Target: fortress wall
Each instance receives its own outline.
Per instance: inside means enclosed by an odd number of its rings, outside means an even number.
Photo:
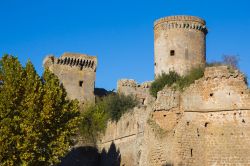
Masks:
[[[118,93],[122,93],[126,95],[132,95],[139,99],[141,105],[148,105],[148,104],[153,102],[154,100],[154,99],[150,94],[149,90],[151,83],[152,82],[145,82],[141,84],[138,84],[135,80],[129,79],[121,79],[123,80],[119,80],[117,84],[117,91]]]
[[[113,141],[121,155],[121,164],[132,166],[136,165],[145,166],[175,165],[180,166],[201,166],[242,165],[250,165],[250,109],[249,90],[244,81],[244,75],[236,70],[232,70],[224,66],[206,68],[204,76],[182,92],[166,87],[157,94],[157,99],[147,103],[139,108],[135,108],[134,111],[125,115],[116,123],[109,123],[107,130],[100,144],[100,150],[103,148],[108,150]],[[146,91],[142,91],[134,81],[129,81],[118,82],[118,92],[140,96],[148,97]],[[212,97],[209,93],[213,93]]]
[[[102,137],[100,142],[98,144],[99,150],[102,151],[104,150],[109,151],[110,148],[112,143],[114,144],[116,148],[119,152],[121,156],[121,161],[120,165],[129,166],[139,165],[138,164],[141,152],[141,147],[143,146],[144,128],[146,122],[148,118],[149,112],[153,109],[151,109],[144,106],[142,107],[137,107],[132,110],[121,117],[121,118],[117,123],[115,122],[109,122],[104,136]]]
[[[163,90],[159,91],[157,94],[157,98],[154,104],[154,111],[169,110],[173,108],[179,108],[180,104],[180,97],[181,93],[178,91],[172,89],[166,86]]]
[[[160,165],[165,164],[201,166],[207,166],[216,165],[220,166],[225,164],[228,165],[243,165],[245,166],[250,164],[250,110],[235,110],[233,111],[209,112],[204,113],[198,112],[185,112],[180,122],[170,131],[165,134],[162,139],[154,130],[154,127],[148,125],[146,129],[144,141],[145,148],[144,149],[141,160],[141,165],[159,166]]]
[[[206,68],[204,77],[198,80],[193,84],[185,90],[185,91],[182,95],[181,99],[183,110],[188,111],[215,111],[243,109],[250,109],[250,92],[244,80],[244,75],[237,70],[230,69],[226,66],[220,66],[218,67],[210,67]]]

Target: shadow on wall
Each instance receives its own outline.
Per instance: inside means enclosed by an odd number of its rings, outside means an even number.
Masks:
[[[60,166],[97,166],[99,165],[100,155],[95,147],[85,146],[87,147],[81,147],[73,148],[62,160],[61,164],[58,165]]]
[[[120,154],[119,149],[116,149],[116,146],[113,141],[108,151],[107,152],[104,148],[101,153],[98,153],[98,150],[94,147],[89,147],[91,146],[73,148],[62,160],[61,164],[57,165],[60,166],[120,166],[121,159],[121,155]]]
[[[119,149],[117,149],[115,144],[114,143],[113,141],[112,144],[110,146],[109,150],[107,151],[104,149],[102,150],[101,155],[100,166],[120,166],[121,161],[121,157]]]

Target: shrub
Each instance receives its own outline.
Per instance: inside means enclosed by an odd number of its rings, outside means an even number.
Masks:
[[[99,135],[105,131],[108,119],[108,115],[107,112],[104,111],[103,106],[104,108],[103,104],[98,104],[96,105],[92,104],[85,107],[81,117],[80,130],[80,132],[85,141],[86,141],[89,143],[93,143],[95,144]]]
[[[176,85],[178,88],[178,89],[182,91],[184,88],[189,86],[193,83],[196,82],[194,81],[202,77],[203,77],[204,73],[204,68],[200,67],[196,68],[191,69],[189,73],[185,76],[181,77],[176,84]]]
[[[210,67],[219,66],[223,65],[223,63],[218,61],[214,61],[212,62],[208,62],[206,63],[206,67]]]
[[[233,68],[234,69],[238,69],[239,60],[239,56],[235,55],[224,55],[223,54],[222,59],[223,64],[225,64]]]
[[[156,79],[152,84],[150,88],[150,94],[155,97],[157,96],[157,92],[163,89],[166,85],[171,86],[179,80],[182,78],[174,71],[170,71],[169,74],[164,73],[157,78]]]
[[[110,119],[117,122],[123,114],[130,110],[131,108],[135,107],[138,103],[138,102],[134,96],[130,95],[127,96],[123,94],[111,94],[104,98],[104,100],[102,101],[106,107],[106,111],[109,115]]]
[[[117,122],[121,117],[123,114],[127,112],[138,104],[138,102],[135,97],[134,97],[130,95],[127,96],[123,94],[117,94],[113,93],[98,99],[95,105],[93,104],[85,106],[82,114],[82,118],[80,128],[81,134],[84,139],[88,141],[90,141],[95,144],[97,140],[98,137],[105,131],[107,124],[108,120],[115,121]]]
[[[176,72],[172,71],[168,74],[163,73],[163,74],[156,79],[152,84],[150,88],[150,94],[155,97],[157,96],[157,92],[161,90],[167,85],[175,89],[181,90],[182,91],[186,86],[187,88],[190,84],[194,83],[194,81],[204,76],[204,68],[202,67],[197,67],[199,68],[194,68],[190,70],[190,71],[187,75],[180,77]]]

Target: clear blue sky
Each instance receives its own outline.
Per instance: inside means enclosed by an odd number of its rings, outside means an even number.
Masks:
[[[154,75],[153,64],[153,24],[154,20],[164,16],[185,14],[198,16],[206,19],[209,32],[207,38],[207,61],[220,60],[222,54],[240,55],[240,69],[250,76],[250,46],[249,42],[250,38],[250,0],[0,0],[0,54],[8,53],[19,57],[20,61],[24,64],[29,59],[33,62],[38,73],[41,74],[43,70],[42,63],[44,57],[49,54],[53,54],[58,57],[64,52],[71,52],[84,53],[98,56],[98,65],[96,86],[108,89],[116,88],[116,83],[118,79],[125,78],[132,78],[140,82],[152,80]]]

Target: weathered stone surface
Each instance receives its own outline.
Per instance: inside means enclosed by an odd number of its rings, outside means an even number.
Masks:
[[[193,84],[182,92],[166,87],[157,94],[157,99],[139,108],[135,108],[134,113],[127,114],[117,123],[110,123],[102,140],[99,145],[100,148],[108,147],[113,140],[121,155],[121,164],[132,166],[140,165],[145,166],[178,165],[204,166],[239,165],[245,166],[250,165],[250,104],[249,90],[244,80],[244,75],[238,71],[230,69],[225,66],[218,66],[206,68],[204,77],[198,80]],[[138,85],[132,80],[118,82],[119,91],[128,94],[136,94],[141,93],[141,89],[137,90]],[[213,93],[212,97],[209,93]],[[140,127],[136,126],[138,123]]]
[[[185,111],[198,111],[203,112],[208,111],[237,110],[241,110],[250,108],[250,95],[249,90],[244,80],[244,75],[237,70],[230,69],[226,66],[221,66],[217,67],[210,67],[206,68],[204,77],[196,81],[196,82],[186,89],[181,98],[182,102],[182,106]]]
[[[154,99],[150,94],[149,90],[151,83],[152,82],[145,82],[141,84],[138,84],[135,80],[129,79],[121,79],[123,80],[119,80],[117,84],[117,91],[118,93],[122,93],[126,95],[133,95],[139,99],[141,105],[146,105],[153,102],[151,101],[154,101]]]
[[[78,99],[81,103],[88,102],[94,102],[95,100],[94,92],[95,82],[96,73],[97,61],[96,57],[83,54],[68,53],[64,53],[60,58],[57,58],[53,56],[47,56],[44,60],[44,67],[47,68],[55,74],[59,79],[64,86],[70,99]]]
[[[122,116],[118,122],[109,122],[105,133],[98,142],[98,149],[101,154],[100,165],[145,166],[160,166],[164,165],[185,166],[215,166],[232,165],[246,166],[250,165],[250,91],[246,84],[244,75],[240,72],[224,66],[218,66],[214,67],[207,67],[203,77],[193,83],[182,92],[166,87],[157,94],[157,98],[152,97],[149,92],[151,82],[139,84],[132,80],[125,79],[118,81],[117,88],[117,92],[135,96],[140,100],[140,104],[129,112]],[[155,76],[173,70],[182,75],[193,67],[205,65],[205,39],[207,31],[205,25],[205,21],[199,18],[190,16],[172,16],[157,20],[154,27],[155,35]],[[94,87],[96,64],[96,58],[77,54],[66,54],[58,59],[52,56],[46,58],[43,65],[48,68],[57,75],[64,85],[71,99],[76,98],[81,101],[94,101]],[[83,85],[80,89],[78,82],[83,79]],[[171,50],[175,51],[174,55],[170,56]],[[78,59],[83,61],[78,64]]]
[[[189,16],[172,16],[168,17],[162,18],[155,22],[154,29],[154,46],[155,56],[154,54],[155,62],[155,75],[156,77],[162,73],[169,73],[169,71],[175,71],[181,75],[186,74],[191,68],[199,66],[204,66],[206,58],[206,36],[207,32],[206,25],[205,21],[197,17]]]

